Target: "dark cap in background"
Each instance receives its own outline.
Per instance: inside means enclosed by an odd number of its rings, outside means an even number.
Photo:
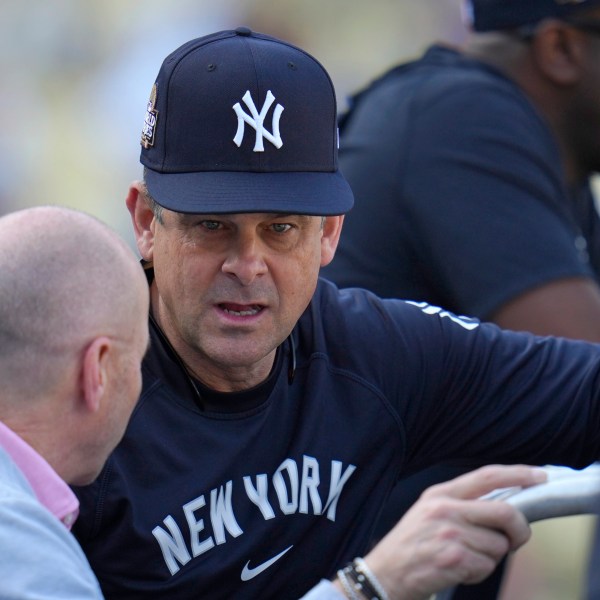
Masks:
[[[595,6],[600,6],[600,0],[465,0],[465,17],[468,25],[476,31],[488,31],[514,28],[535,23],[549,17],[562,18]]]
[[[353,205],[353,197],[348,184],[338,170],[337,157],[338,136],[335,92],[330,78],[320,63],[301,49],[280,40],[241,27],[233,31],[223,31],[190,41],[176,50],[164,60],[152,90],[143,127],[141,161],[146,168],[146,185],[151,196],[161,205],[171,210],[188,213],[220,213],[273,212],[291,214],[333,215],[346,213]]]

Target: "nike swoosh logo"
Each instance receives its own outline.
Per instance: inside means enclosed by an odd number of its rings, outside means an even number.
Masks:
[[[247,562],[242,571],[241,576],[241,581],[248,581],[257,576],[263,572],[271,566],[285,554],[294,546],[292,545],[287,548],[275,556],[265,562],[254,568],[249,568],[250,561]]]

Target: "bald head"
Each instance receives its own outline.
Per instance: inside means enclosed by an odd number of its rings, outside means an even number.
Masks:
[[[119,236],[95,218],[70,209],[58,207],[38,207],[12,213],[0,219],[0,376],[3,383],[0,403],[26,393],[32,398],[49,392],[53,385],[59,383],[66,364],[94,338],[103,335],[126,339],[132,335],[140,313],[144,314],[147,308],[144,276],[136,257]]]

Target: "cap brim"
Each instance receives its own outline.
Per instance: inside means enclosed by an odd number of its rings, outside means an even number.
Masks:
[[[346,214],[353,207],[353,195],[349,185],[340,172],[284,172],[280,173],[234,172],[159,173],[147,168],[145,172],[145,181],[149,194],[160,205],[175,212],[205,214],[257,213],[268,212],[325,216]]]

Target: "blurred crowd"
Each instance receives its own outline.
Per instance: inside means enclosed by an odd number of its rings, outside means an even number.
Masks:
[[[399,60],[418,54],[432,37],[457,41],[464,35],[457,0],[379,0],[365,4],[356,0],[286,0],[280,3],[273,0],[174,0],[170,2],[127,0],[54,0],[48,3],[43,0],[3,0],[0,10],[0,71],[3,83],[0,93],[0,212],[51,202],[83,209],[108,222],[129,239],[131,234],[122,199],[128,183],[139,175],[139,139],[147,99],[159,64],[168,53],[187,40],[217,30],[243,25],[296,42],[318,57],[332,75],[341,108],[347,95]]]

